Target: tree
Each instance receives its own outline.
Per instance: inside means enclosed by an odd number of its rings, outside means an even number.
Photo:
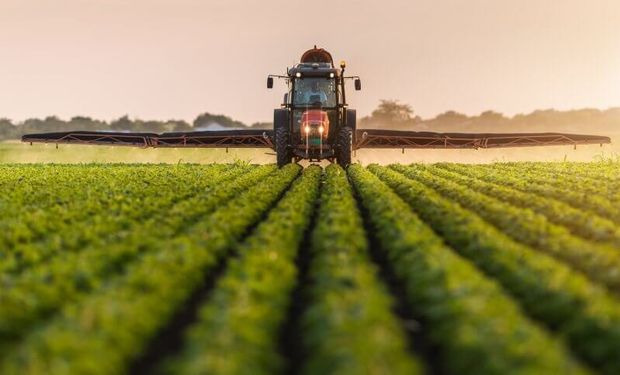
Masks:
[[[5,139],[17,137],[18,130],[15,125],[11,122],[11,120],[4,118],[0,118],[0,139]]]
[[[414,112],[409,104],[400,103],[398,100],[381,100],[377,108],[368,117],[364,117],[360,122],[366,126],[385,127],[410,127],[415,123],[420,121],[420,117],[414,116]]]
[[[237,121],[227,116],[223,115],[217,115],[206,112],[196,118],[193,123],[193,128],[205,128],[211,125],[219,125],[225,128],[242,128],[242,129],[247,127],[243,122]]]
[[[134,128],[135,128],[134,123],[131,119],[129,119],[128,115],[125,115],[111,123],[110,126],[112,130],[125,131],[135,131]]]

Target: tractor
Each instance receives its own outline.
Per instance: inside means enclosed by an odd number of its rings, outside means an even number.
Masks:
[[[346,166],[351,163],[351,157],[356,128],[356,110],[347,108],[345,80],[353,79],[355,90],[361,90],[361,79],[357,76],[344,76],[346,63],[341,60],[339,68],[335,67],[330,53],[324,49],[315,47],[302,54],[299,64],[287,69],[287,75],[269,75],[267,79],[267,88],[273,88],[274,78],[285,79],[288,87],[281,107],[274,110],[273,134],[277,163],[280,166],[303,159],[314,161],[328,160]]]

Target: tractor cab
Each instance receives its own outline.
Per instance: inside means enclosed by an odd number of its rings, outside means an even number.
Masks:
[[[273,77],[286,79],[289,91],[285,94],[282,109],[276,109],[274,113],[274,134],[278,164],[282,165],[303,159],[318,161],[325,159],[332,161],[336,160],[344,166],[350,162],[352,136],[355,129],[355,111],[346,109],[344,78],[354,78],[356,90],[360,88],[359,77],[343,77],[345,66],[343,61],[338,69],[334,66],[331,54],[323,49],[314,47],[303,54],[299,63],[288,69],[286,76],[269,75],[268,80],[268,88],[273,87]]]
[[[328,66],[317,67],[318,63],[300,64],[293,69],[294,77],[292,81],[290,94],[291,100],[289,106],[292,119],[291,136],[301,141],[292,152],[302,151],[304,157],[311,158],[317,155],[319,160],[328,155],[330,150],[329,144],[334,135],[330,133],[330,123],[338,123],[338,107],[341,102],[337,81],[338,71]]]

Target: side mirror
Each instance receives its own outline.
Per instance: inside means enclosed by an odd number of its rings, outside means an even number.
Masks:
[[[273,88],[273,77],[268,77],[267,80],[267,88],[269,89]]]
[[[354,81],[355,90],[358,91],[362,90],[361,89],[361,80],[358,78],[357,77]]]
[[[283,100],[283,104],[285,107],[288,103],[288,93],[285,93],[284,96]]]

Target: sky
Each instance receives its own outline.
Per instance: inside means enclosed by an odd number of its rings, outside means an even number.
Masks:
[[[298,61],[302,53],[315,44],[330,51],[336,61],[347,60],[347,73],[362,76],[363,91],[349,90],[350,107],[358,109],[358,116],[369,114],[382,99],[396,99],[411,105],[417,115],[427,118],[452,109],[472,116],[491,109],[510,115],[541,109],[606,108],[620,106],[620,0],[385,0],[381,1],[181,0],[0,0],[0,116],[19,121],[27,118],[54,115],[67,119],[78,114],[108,120],[125,115],[143,119],[183,119],[191,122],[201,112],[222,113],[247,123],[272,120],[272,109],[279,106],[286,86],[277,81],[273,90],[266,90],[266,74],[281,74]]]

